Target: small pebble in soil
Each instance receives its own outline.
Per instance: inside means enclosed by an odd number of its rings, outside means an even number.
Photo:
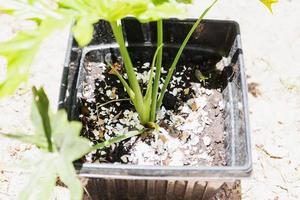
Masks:
[[[211,138],[207,136],[204,136],[202,139],[204,144],[207,146],[209,146],[211,143]]]

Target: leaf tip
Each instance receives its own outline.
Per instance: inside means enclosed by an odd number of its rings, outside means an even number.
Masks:
[[[267,8],[271,13],[272,15],[273,13],[272,5],[279,2],[279,0],[260,0]]]

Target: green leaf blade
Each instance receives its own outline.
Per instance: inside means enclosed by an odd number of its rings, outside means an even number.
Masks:
[[[2,134],[2,136],[12,139],[18,140],[22,142],[35,145],[40,148],[45,149],[48,147],[47,140],[43,137],[39,135],[33,134],[35,135],[18,134]]]
[[[218,0],[213,0],[211,4],[206,8],[194,24],[185,38],[180,47],[176,55],[168,72],[167,76],[165,80],[159,96],[157,103],[157,108],[159,108],[161,107],[164,96],[165,93],[169,83],[170,83],[173,73],[176,68],[177,64],[184,49],[190,38],[202,20],[211,8],[216,4]]]
[[[79,136],[82,126],[80,122],[72,121],[68,121],[67,116],[67,114],[65,110],[60,110],[56,113],[50,115],[50,118],[52,130],[52,137],[53,143],[60,155],[70,162],[72,162],[80,158],[84,155],[89,152],[90,148],[90,141],[87,139]]]
[[[145,131],[143,130],[140,130],[136,131],[131,131],[125,134],[117,136],[101,143],[95,144],[97,145],[92,146],[91,151],[106,148],[104,147],[108,147],[115,143],[117,143],[132,137],[142,134]]]
[[[2,98],[10,95],[17,89],[20,84],[25,82],[28,80],[30,69],[30,67],[39,48],[40,44],[39,40],[32,34],[27,33],[23,32],[18,32],[16,37],[8,41],[0,42],[0,56],[3,56],[7,60],[6,74],[4,74],[4,80],[0,84],[0,98]]]
[[[18,196],[18,200],[31,200],[50,199],[54,188],[55,186],[57,176],[56,167],[57,167],[56,162],[56,156],[49,153],[41,152],[41,154],[37,157],[33,158],[34,160],[31,167],[31,173],[28,184],[27,185]]]
[[[156,62],[158,53],[159,53],[163,46],[163,44],[159,45],[161,46],[158,46],[153,57],[153,58],[150,71],[150,75],[148,85],[146,91],[146,93],[144,99],[144,103],[145,113],[150,113],[152,98],[152,92],[153,82],[154,74],[153,76],[154,70],[154,66]]]
[[[61,156],[60,159],[60,166],[58,169],[58,174],[63,183],[67,186],[70,191],[71,196],[71,200],[82,200],[83,195],[83,191],[81,183],[77,177],[77,175],[74,167],[72,163],[73,162],[66,162],[64,157]]]
[[[146,11],[140,14],[137,18],[139,20],[144,23],[147,22],[156,21],[160,19],[165,19],[172,18],[177,17],[175,18],[181,19],[186,18],[188,15],[188,13],[185,7],[184,6],[177,3],[172,2],[172,3],[167,2],[165,3],[159,4],[146,10]]]
[[[34,87],[32,88],[34,105],[37,109],[41,118],[44,133],[48,143],[48,149],[51,153],[53,151],[52,142],[52,134],[50,121],[49,114],[49,102],[48,98],[45,93],[43,88],[41,88],[38,90]]]
[[[94,22],[86,18],[80,18],[76,23],[74,27],[73,25],[72,31],[75,38],[79,45],[80,46],[82,47],[85,46],[92,40],[93,36],[94,29],[93,24]]]

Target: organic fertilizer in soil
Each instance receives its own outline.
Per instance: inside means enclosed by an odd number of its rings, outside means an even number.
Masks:
[[[224,130],[224,105],[221,91],[224,86],[222,77],[222,72],[215,69],[216,61],[207,60],[199,65],[189,63],[177,67],[164,98],[163,104],[161,108],[157,113],[156,123],[160,126],[157,130],[148,129],[142,134],[113,145],[104,149],[95,151],[85,156],[84,161],[89,162],[127,163],[131,164],[148,165],[157,165],[180,166],[186,165],[197,166],[201,165],[214,166],[226,166],[224,140],[226,133]],[[129,97],[120,81],[107,64],[99,62],[89,62],[86,58],[84,65],[86,75],[82,85],[83,90],[80,96],[82,104],[80,118],[83,123],[82,135],[90,139],[93,144],[99,143],[132,130],[139,130],[144,128],[139,121],[138,115],[130,101]],[[136,74],[141,87],[145,91],[149,80],[150,72],[150,64],[136,62],[135,67]],[[114,62],[114,66],[127,81],[127,75],[121,63],[119,62]],[[162,76],[159,87],[161,90],[167,72],[166,68],[161,70]]]

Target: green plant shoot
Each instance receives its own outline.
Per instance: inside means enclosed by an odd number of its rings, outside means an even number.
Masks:
[[[178,18],[185,18],[189,15],[184,4],[192,3],[192,0],[116,0],[92,0],[88,1],[82,0],[58,0],[56,3],[50,0],[4,0],[0,2],[0,11],[17,17],[26,20],[33,21],[36,25],[35,30],[25,30],[18,32],[14,38],[8,41],[0,42],[0,56],[4,56],[7,61],[7,68],[4,81],[0,82],[0,98],[12,94],[19,85],[28,79],[30,68],[35,56],[38,51],[42,41],[53,31],[61,28],[75,21],[72,31],[75,38],[80,46],[84,46],[88,44],[93,36],[93,24],[102,19],[110,22],[112,28],[117,42],[118,42],[128,76],[130,91],[127,86],[127,91],[139,115],[141,122],[145,125],[150,122],[155,122],[156,112],[160,107],[163,101],[164,95],[184,48],[195,29],[205,15],[218,0],[215,0],[204,12],[195,23],[183,42],[171,66],[162,89],[158,94],[158,87],[159,83],[163,48],[159,49],[155,61],[155,74],[151,94],[151,101],[147,99],[147,105],[143,96],[143,92],[137,80],[129,54],[126,48],[120,20],[128,16],[132,16],[143,22],[157,21],[157,48],[163,44],[163,24],[162,19],[167,19],[174,16]],[[267,7],[272,12],[271,6],[279,0],[261,0]],[[122,83],[125,83],[123,79]]]

